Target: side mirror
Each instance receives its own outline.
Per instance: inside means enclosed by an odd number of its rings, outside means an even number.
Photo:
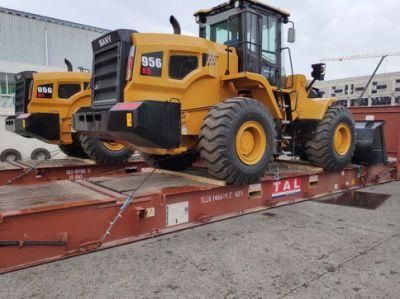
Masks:
[[[296,40],[296,31],[294,27],[292,27],[288,29],[288,43],[294,43]]]
[[[326,72],[326,64],[322,63],[318,63],[320,64],[313,64],[312,66],[313,70],[311,74],[312,78],[315,80],[320,81],[324,81]]]

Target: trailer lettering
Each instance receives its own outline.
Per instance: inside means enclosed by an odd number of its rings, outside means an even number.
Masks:
[[[284,196],[293,195],[301,192],[301,183],[300,179],[296,178],[292,179],[287,179],[280,181],[273,182],[273,189],[272,198],[280,197]]]
[[[81,168],[77,169],[67,169],[66,171],[66,175],[67,175],[69,180],[81,180],[85,178],[85,176],[91,173],[91,169],[87,168]]]
[[[213,194],[202,196],[200,198],[201,204],[206,204],[214,202],[218,202],[220,201],[234,199],[243,198],[244,196],[244,192],[242,191],[237,191],[235,192],[230,192]]]

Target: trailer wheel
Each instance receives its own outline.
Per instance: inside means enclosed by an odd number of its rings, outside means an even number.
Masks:
[[[215,177],[225,181],[229,184],[245,185],[258,182],[265,173],[266,168],[273,158],[276,141],[276,132],[274,120],[264,106],[259,102],[255,100],[247,98],[234,98],[221,103],[210,110],[202,125],[199,146],[200,156],[205,162],[210,173]]]
[[[305,149],[308,161],[309,161],[316,166],[321,167],[328,171],[333,171],[342,170],[346,165],[350,163],[355,149],[355,128],[354,121],[348,109],[344,107],[335,105],[329,108],[324,118],[319,123],[315,134],[312,139],[307,141],[305,144]]]
[[[66,155],[70,157],[74,157],[83,159],[87,159],[89,157],[88,156],[83,149],[80,143],[80,141],[77,135],[75,134],[74,133],[72,137],[73,143],[71,144],[60,144],[59,147],[62,152]]]
[[[174,156],[172,155],[155,155],[144,153],[140,153],[145,162],[146,162],[154,168],[163,169],[174,171],[182,171],[187,169],[191,167],[196,158],[194,152],[188,152]]]
[[[31,154],[31,160],[47,160],[51,159],[51,154],[47,149],[41,148],[36,148]]]
[[[100,164],[115,165],[121,164],[126,162],[133,154],[133,152],[123,145],[112,141],[107,141],[81,134],[80,136],[79,136],[82,148],[89,158],[95,161]]]
[[[14,149],[5,149],[0,155],[0,161],[3,162],[10,162],[22,160],[22,156],[20,152],[18,150]]]

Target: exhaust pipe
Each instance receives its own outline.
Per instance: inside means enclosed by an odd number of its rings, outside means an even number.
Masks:
[[[170,17],[170,24],[172,25],[174,32],[174,34],[180,35],[181,33],[181,28],[179,23],[177,19],[172,15]]]
[[[67,71],[69,72],[73,72],[73,68],[72,64],[69,60],[65,58],[65,59],[64,61],[67,67]]]

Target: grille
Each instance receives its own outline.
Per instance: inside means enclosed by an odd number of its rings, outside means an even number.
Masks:
[[[120,42],[118,42],[98,51],[97,53],[94,53],[94,63],[93,68],[94,72],[93,77],[93,106],[112,106],[118,102],[120,76],[119,75],[118,69],[120,65],[119,61],[120,53]]]
[[[29,102],[29,94],[30,86],[32,82],[33,78],[33,73],[35,72],[24,72],[16,75],[16,83],[15,104],[15,113],[17,114],[22,113],[26,113],[27,111],[27,106]]]
[[[18,82],[16,85],[15,104],[15,112],[18,113],[24,113],[25,107],[25,93],[24,82]]]

